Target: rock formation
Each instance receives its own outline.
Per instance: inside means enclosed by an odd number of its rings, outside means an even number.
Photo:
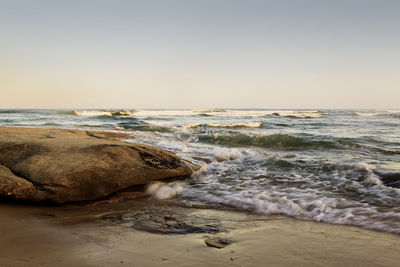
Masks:
[[[146,145],[129,143],[110,139],[124,137],[124,133],[102,132],[92,132],[76,130],[50,129],[16,128],[0,127],[0,197],[11,199],[19,199],[37,202],[44,201],[59,203],[94,200],[135,185],[147,184],[155,180],[189,177],[197,167],[192,164],[178,157],[172,153],[158,148]]]

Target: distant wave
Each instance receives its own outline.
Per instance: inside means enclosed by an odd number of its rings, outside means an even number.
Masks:
[[[140,117],[147,117],[152,118],[157,117],[161,117],[168,116],[166,117],[183,116],[192,116],[193,114],[191,110],[137,110],[134,115]]]
[[[238,123],[226,124],[208,123],[203,123],[191,124],[184,126],[187,128],[196,128],[203,127],[222,128],[258,128],[262,126],[262,122],[252,122],[248,123]]]
[[[365,113],[355,112],[354,115],[364,117],[366,117],[379,116],[383,114],[379,113]]]
[[[316,110],[311,110],[313,111],[306,111],[302,112],[294,111],[281,111],[272,113],[272,115],[276,116],[294,118],[305,119],[320,118],[327,114],[324,113],[320,113],[320,112]]]
[[[192,110],[193,113],[223,113],[228,112],[231,110],[219,109],[205,109],[203,110]]]
[[[257,117],[278,116],[282,117],[301,118],[319,118],[327,114],[322,113],[317,110],[303,111],[279,110],[272,111],[260,110],[193,110],[194,113],[198,113],[201,115],[221,117]]]
[[[10,110],[0,109],[0,114],[6,114],[21,113],[27,113],[30,111],[24,110],[12,110],[12,109]]]
[[[386,111],[376,112],[354,112],[355,117],[356,116],[365,117],[382,116],[396,117],[400,117],[400,110],[384,110]]]
[[[176,125],[176,123],[172,121],[164,121],[148,120],[143,120],[142,122],[145,124],[151,125],[162,126],[172,126]]]
[[[131,115],[131,111],[125,110],[74,110],[73,113],[74,115],[81,116],[127,116]]]
[[[305,111],[283,110],[240,110],[218,109],[203,109],[199,110],[136,110],[134,115],[138,117],[146,117],[150,118],[161,117],[191,116],[199,116],[222,117],[257,117],[276,116],[298,118],[319,118],[327,114],[326,113],[322,113],[316,110]],[[97,115],[115,115],[110,113],[110,111],[106,110],[98,110],[99,114]],[[86,114],[96,112],[91,110],[83,111]],[[118,114],[121,115],[127,115],[125,114]],[[78,111],[81,113],[82,111]]]
[[[262,122],[251,122],[247,123],[236,123],[228,124],[208,123],[197,123],[185,125],[182,127],[187,128],[198,128],[202,127],[221,128],[258,128],[262,126]],[[145,124],[150,125],[166,127],[171,127],[178,126],[176,122],[174,121],[170,121],[150,120],[143,120],[142,122]]]
[[[385,110],[386,112],[391,113],[400,114],[400,110]]]

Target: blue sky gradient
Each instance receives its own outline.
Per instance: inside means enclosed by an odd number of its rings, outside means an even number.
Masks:
[[[254,108],[400,108],[400,1],[225,1],[221,0],[203,1],[22,1],[0,1],[0,108]]]

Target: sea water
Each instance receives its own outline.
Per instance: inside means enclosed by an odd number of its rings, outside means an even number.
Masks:
[[[311,220],[337,224],[346,224],[400,234],[400,191],[399,187],[400,173],[400,110],[237,110],[215,109],[211,110],[0,110],[0,125],[32,127],[89,129],[129,132],[130,136],[126,141],[154,145],[173,152],[202,166],[200,170],[186,181],[154,184],[149,189],[154,196],[160,199],[175,198],[184,202],[230,207],[260,214],[280,214],[304,220]],[[391,183],[385,183],[384,176],[392,176]]]

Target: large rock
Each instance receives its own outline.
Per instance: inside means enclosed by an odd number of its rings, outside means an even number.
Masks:
[[[121,133],[89,132],[74,130],[48,129],[16,128],[0,127],[0,197],[33,201],[48,201],[59,203],[93,200],[98,199],[120,190],[136,185],[147,184],[155,180],[174,178],[184,178],[190,176],[197,167],[170,152],[154,147],[146,145],[133,144],[111,139],[125,136]]]

